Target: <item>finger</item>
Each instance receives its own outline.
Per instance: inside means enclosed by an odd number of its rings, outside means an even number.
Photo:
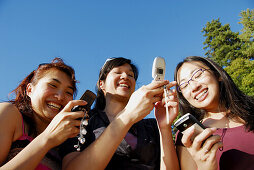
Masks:
[[[169,82],[166,86],[168,90],[172,90],[174,89],[169,89],[177,85],[177,82],[175,81],[171,81],[173,82]]]
[[[223,147],[223,143],[221,142],[216,142],[218,143],[214,144],[209,153],[210,154],[210,158],[208,159],[215,159],[216,158],[216,154],[218,150],[218,149]]]
[[[178,106],[178,102],[173,101],[169,101],[168,103],[167,101],[167,106],[165,102],[164,107],[168,107],[166,106],[171,107],[177,107]]]
[[[164,91],[163,88],[159,88],[155,89],[150,89],[152,90],[146,89],[147,91],[147,97],[149,98],[156,97],[160,97],[160,100],[162,100],[163,95]]]
[[[201,147],[205,140],[211,136],[212,136],[212,135],[216,130],[216,128],[206,128],[204,131],[199,134],[194,138],[193,147],[197,149],[201,148]]]
[[[177,98],[177,94],[175,90],[176,89],[168,89],[170,90],[166,90],[163,94],[164,99],[165,97],[170,99],[171,100],[176,100]]]
[[[151,102],[155,104],[158,103],[161,103],[159,102],[163,99],[162,98],[158,96],[154,96],[153,98],[152,96]],[[158,105],[159,104],[157,104],[157,105]]]
[[[68,117],[67,118],[74,120],[75,119],[83,118],[85,116],[84,112],[80,111],[76,112],[69,112],[64,114]]]
[[[192,125],[191,127],[187,129],[183,132],[182,131],[183,135],[182,140],[181,140],[184,146],[188,148],[189,147],[192,145],[192,140],[191,139],[194,134],[194,128]]]
[[[79,105],[85,105],[88,103],[86,101],[82,100],[73,100],[67,103],[67,104],[63,109],[63,111],[70,112],[73,107]]]
[[[214,136],[210,136],[205,142],[202,147],[202,148],[206,154],[207,153],[208,153],[215,143],[220,142],[220,138],[221,139],[219,135],[212,135]]]
[[[71,121],[71,125],[76,127],[79,128],[81,123],[81,120],[75,119]]]
[[[169,81],[167,80],[162,80],[160,81],[152,81],[150,84],[146,85],[147,89],[151,89],[150,90],[154,89],[161,88],[165,85],[169,84]]]
[[[70,138],[76,137],[80,132],[80,129],[76,127],[72,129],[72,133],[70,134]]]

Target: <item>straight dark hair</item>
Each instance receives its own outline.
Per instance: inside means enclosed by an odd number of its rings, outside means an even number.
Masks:
[[[236,85],[226,71],[220,66],[216,63],[210,59],[202,57],[196,56],[191,56],[186,58],[181,62],[177,66],[175,70],[174,76],[174,80],[177,81],[177,73],[180,68],[184,63],[189,62],[194,62],[192,61],[200,62],[207,66],[210,70],[215,76],[219,82],[219,91],[220,105],[225,106],[228,111],[230,111],[227,116],[230,118],[235,118],[239,117],[245,121],[245,127],[250,131],[254,131],[254,101],[253,97],[245,95]],[[193,106],[185,99],[181,92],[177,91],[177,93],[179,100],[179,109],[182,114],[191,113],[200,120],[202,120],[206,114],[205,110],[200,109]],[[178,89],[178,84],[177,87]]]
[[[138,78],[138,68],[132,63],[130,59],[127,59],[122,57],[118,57],[116,58],[111,58],[107,59],[101,69],[100,68],[99,78],[97,82],[96,89],[97,93],[97,97],[95,103],[95,109],[104,110],[106,105],[106,102],[104,94],[100,87],[100,81],[104,81],[106,78],[108,74],[113,68],[124,65],[125,64],[129,64],[131,67],[134,74],[134,79],[137,80]]]

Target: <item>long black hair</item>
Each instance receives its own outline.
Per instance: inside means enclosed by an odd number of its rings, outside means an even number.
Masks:
[[[115,58],[111,58],[107,59],[101,69],[100,68],[99,78],[97,82],[96,89],[97,93],[97,97],[95,103],[95,109],[104,110],[106,105],[106,102],[104,94],[101,88],[100,87],[100,81],[104,81],[106,78],[108,74],[113,68],[124,65],[125,64],[129,64],[131,67],[134,74],[134,79],[137,80],[138,76],[138,68],[132,63],[130,59],[127,59],[122,57],[119,57]]]
[[[177,81],[177,73],[180,68],[183,64],[187,62],[191,62],[195,61],[200,62],[207,66],[213,73],[219,82],[219,91],[220,105],[224,105],[229,112],[227,116],[230,118],[235,118],[239,117],[245,121],[245,127],[251,131],[254,131],[254,101],[253,97],[245,95],[236,85],[226,71],[220,66],[216,63],[210,59],[202,57],[196,56],[191,56],[186,58],[181,62],[177,66],[175,70],[174,77],[175,81]],[[181,92],[177,91],[177,93],[179,100],[179,109],[182,114],[191,113],[195,115],[199,120],[203,119],[206,113],[205,110],[200,109],[193,106],[185,99]],[[178,84],[177,87],[178,89]]]

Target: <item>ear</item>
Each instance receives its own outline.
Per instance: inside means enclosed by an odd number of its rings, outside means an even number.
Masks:
[[[218,82],[222,81],[222,77],[220,76],[218,81],[220,81]]]
[[[26,92],[27,96],[31,97],[32,89],[33,87],[31,83],[28,83],[26,88]]]
[[[105,87],[105,85],[104,81],[100,80],[99,83],[100,89],[104,91],[105,89],[104,85]]]

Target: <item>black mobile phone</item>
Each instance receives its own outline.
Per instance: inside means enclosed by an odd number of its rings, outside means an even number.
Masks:
[[[194,134],[193,134],[191,139],[193,140],[195,137],[196,136],[203,131],[206,127],[193,116],[192,114],[188,113],[184,115],[177,120],[174,124],[174,125],[182,134],[186,133],[187,129],[191,127],[192,126],[194,126]]]
[[[71,110],[73,112],[80,111],[84,111],[89,112],[93,103],[96,98],[96,96],[92,91],[88,90],[86,90],[84,94],[80,97],[80,100],[84,100],[88,103],[85,105],[81,105],[83,106],[78,105],[73,107]]]

